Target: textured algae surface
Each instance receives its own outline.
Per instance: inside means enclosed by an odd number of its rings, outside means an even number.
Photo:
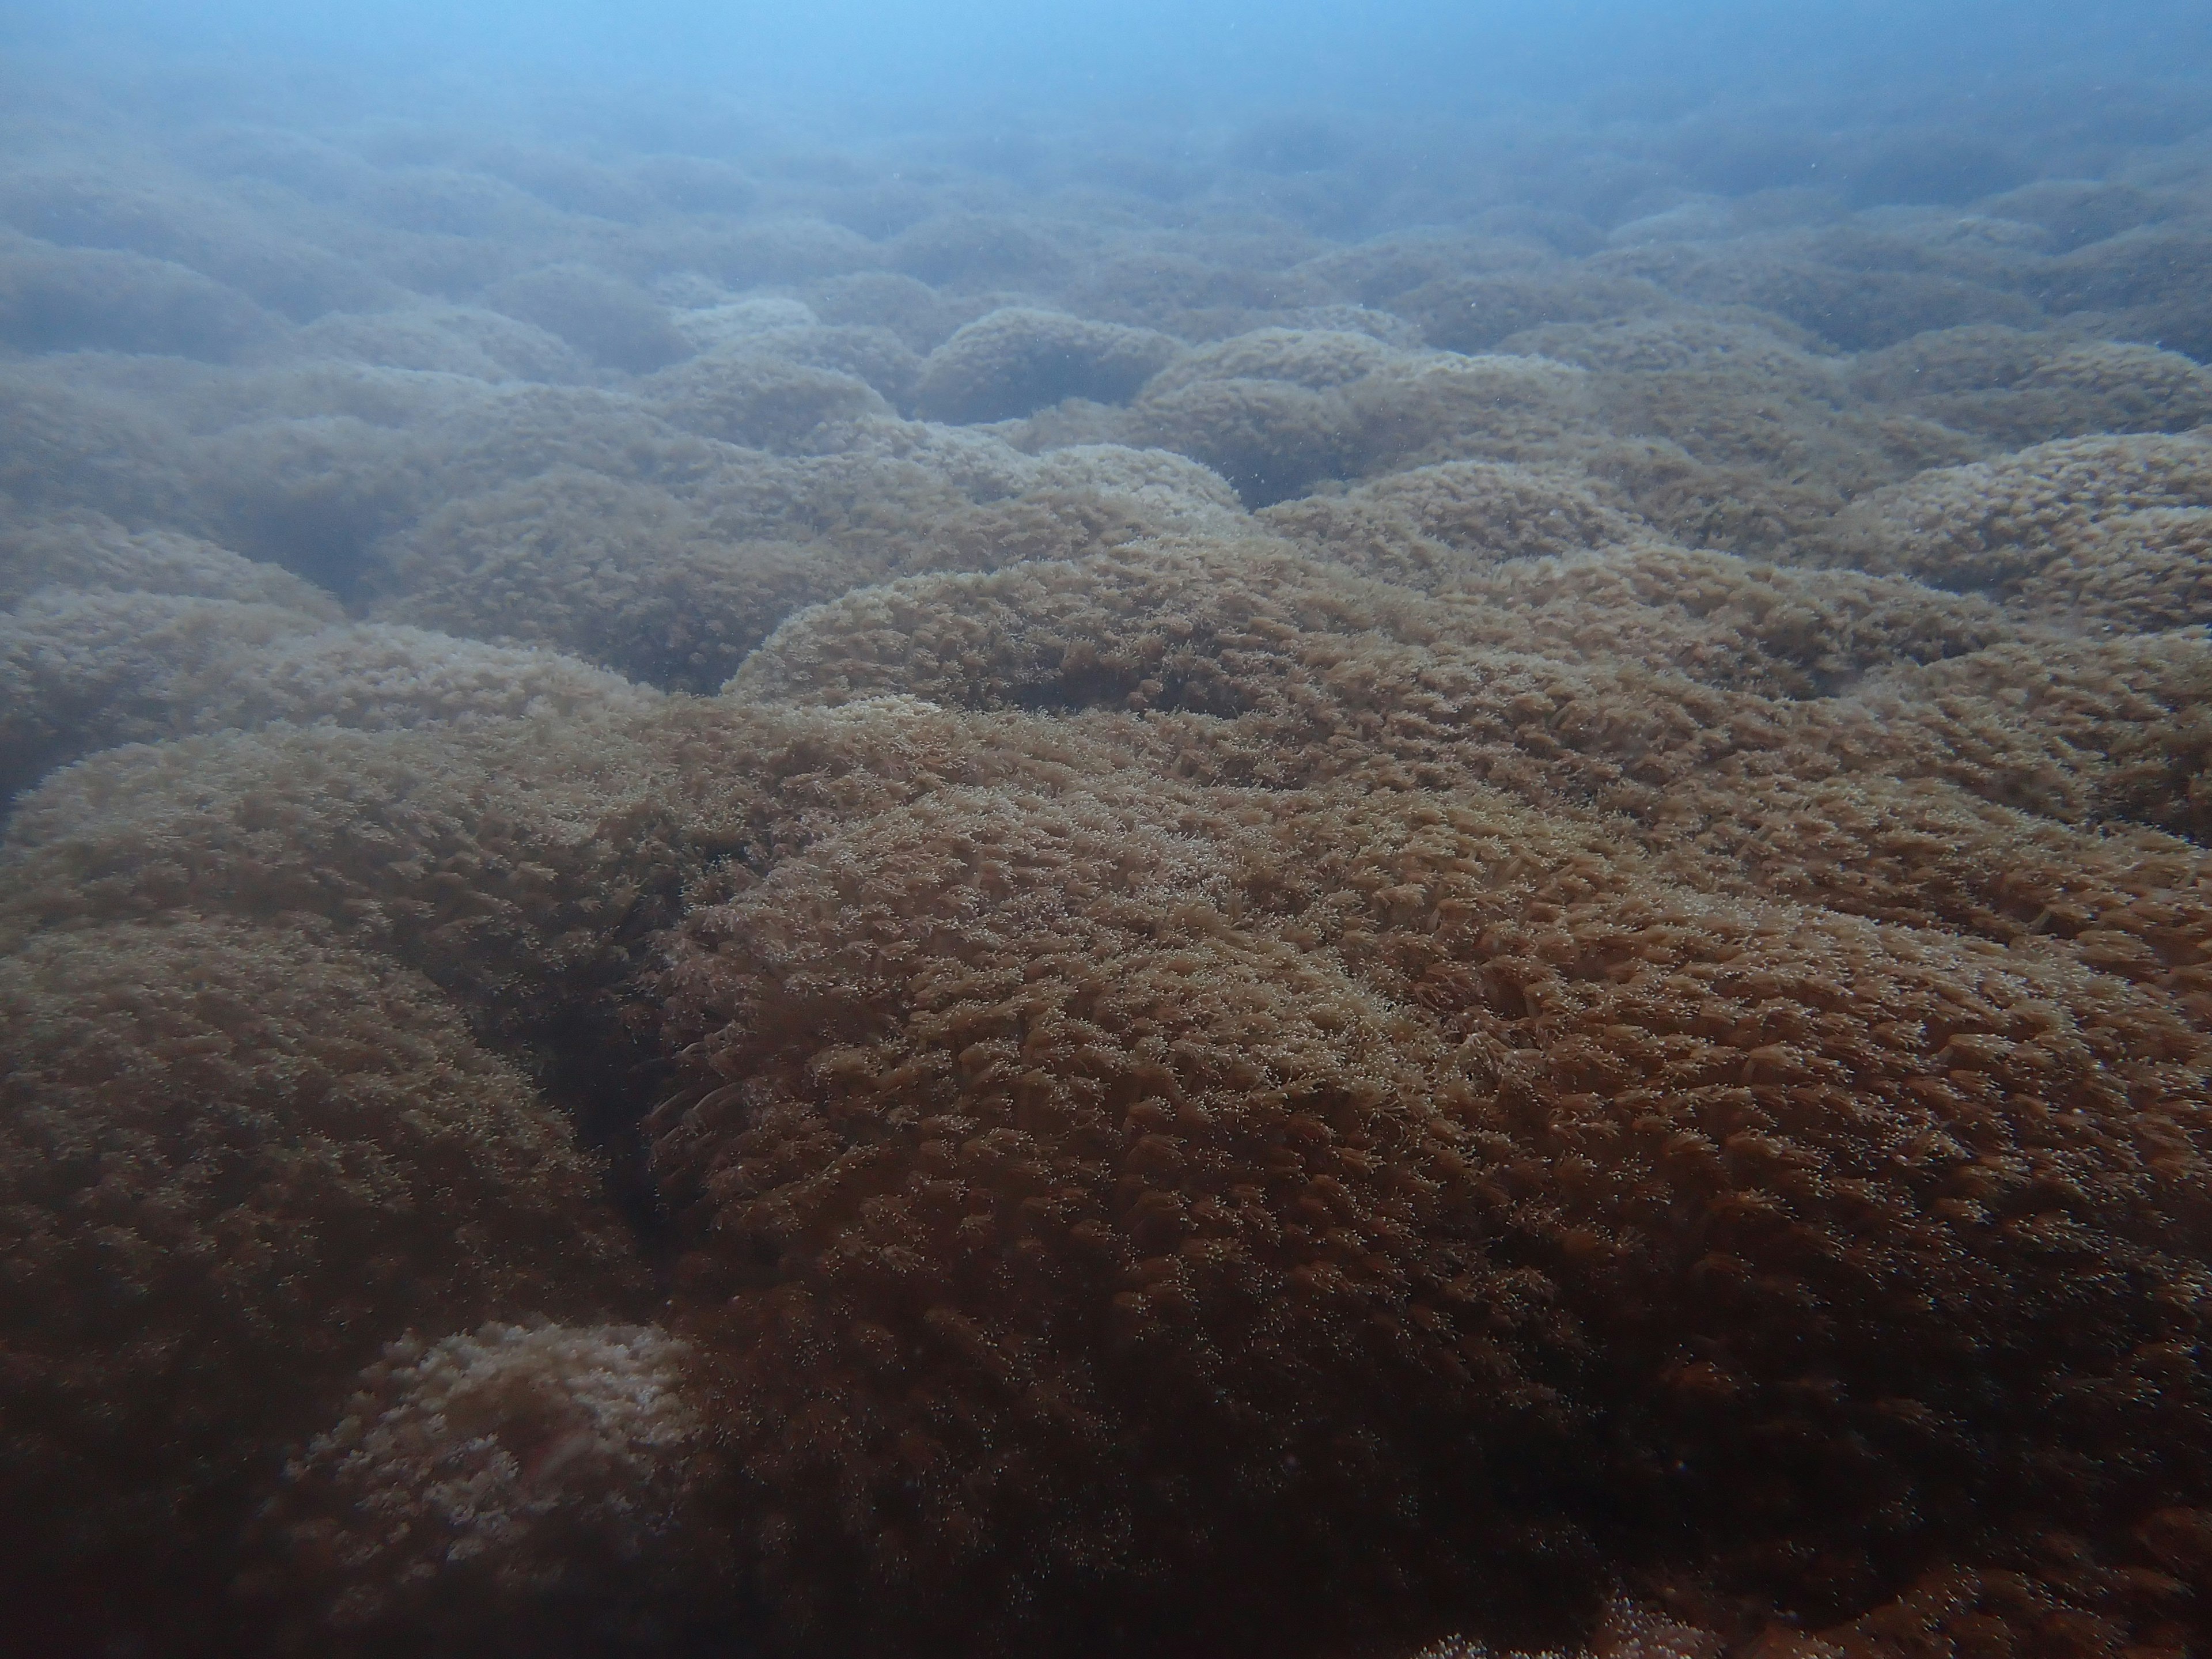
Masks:
[[[1938,112],[1824,127],[1766,114],[1522,113],[1419,145],[1383,123],[1299,114],[1179,133],[1040,127],[1011,161],[965,139],[541,137],[417,119],[264,125],[58,99],[9,115],[0,260],[0,1650],[58,1659],[1190,1654],[1364,1659],[1536,1652],[1606,1659],[2168,1659],[2212,1638],[2212,109],[2118,93],[1962,132]]]

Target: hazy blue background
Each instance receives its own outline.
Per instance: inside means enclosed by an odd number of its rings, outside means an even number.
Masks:
[[[1573,98],[1623,86],[1678,106],[1714,98],[1755,101],[1841,91],[1855,98],[1950,96],[1965,104],[2000,82],[2201,77],[2212,67],[2212,6],[2204,0],[2138,0],[2094,7],[2069,0],[2023,5],[1986,0],[1852,0],[1852,3],[1623,3],[1621,0],[1493,0],[1356,4],[1348,0],[1129,0],[1054,4],[1038,0],[797,0],[775,4],[655,0],[532,5],[399,0],[369,5],[188,4],[180,0],[11,0],[0,9],[0,35],[18,73],[51,69],[57,49],[70,58],[234,71],[274,58],[289,73],[321,68],[389,93],[401,78],[422,88],[455,76],[508,76],[533,83],[653,84],[737,94],[786,109],[902,121],[1074,105],[1141,113],[1148,106],[1200,115],[1256,106],[1319,101],[1352,109],[1473,113],[1499,100]]]

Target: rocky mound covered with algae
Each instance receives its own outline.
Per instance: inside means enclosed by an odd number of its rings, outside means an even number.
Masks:
[[[11,1638],[43,1655],[1455,1654],[2168,1655],[2212,1639],[2212,1411],[2200,1349],[2212,1300],[2212,311],[2174,270],[2212,234],[2199,152],[2075,126],[2016,134],[2004,178],[1832,133],[1838,192],[1765,188],[1759,133],[1683,121],[1576,127],[1419,171],[1350,128],[1293,163],[1257,132],[1117,174],[1072,139],[1020,183],[962,162],[563,151],[440,130],[105,126],[29,114],[0,204],[0,780],[15,795],[0,861],[0,1447]]]

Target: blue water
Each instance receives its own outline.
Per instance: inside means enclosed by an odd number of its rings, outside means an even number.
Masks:
[[[994,3],[740,5],[656,0],[635,5],[212,5],[182,8],[149,3],[12,5],[0,10],[0,37],[18,50],[58,50],[78,65],[112,58],[334,70],[365,87],[450,76],[605,87],[623,82],[757,100],[797,111],[959,117],[969,109],[1100,113],[1170,106],[1200,112],[1299,102],[1464,118],[1522,97],[1578,102],[1601,90],[1662,100],[1794,106],[1828,94],[1877,109],[1899,95],[1938,97],[1963,118],[2000,87],[2201,80],[2212,53],[2212,18],[2187,0],[2136,0],[2087,15],[2073,5],[1969,3],[1656,5],[1594,0],[1567,3],[1391,4],[1362,9],[1310,0],[1266,7],[1148,0],[1042,8],[1000,0]]]

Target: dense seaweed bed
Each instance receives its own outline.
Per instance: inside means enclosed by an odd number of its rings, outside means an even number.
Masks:
[[[2212,107],[2169,88],[1994,96],[1974,129],[1928,111],[1528,111],[1419,129],[1297,112],[1219,126],[978,129],[857,144],[589,118],[569,140],[398,117],[264,126],[57,94],[11,112],[0,207],[0,1647],[41,1655],[1462,1654],[1984,1659],[2185,1652],[2212,1638]]]

